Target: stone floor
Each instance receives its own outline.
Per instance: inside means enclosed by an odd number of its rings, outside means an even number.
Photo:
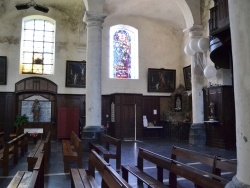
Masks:
[[[197,147],[186,144],[188,143],[175,142],[156,138],[158,139],[148,139],[140,141],[122,141],[122,164],[136,165],[137,155],[139,146],[165,156],[170,157],[171,149],[172,145],[174,145],[210,154],[215,154],[227,158],[232,159],[236,159],[236,151],[230,151],[208,147]],[[53,140],[52,143],[48,174],[45,174],[45,188],[70,188],[70,175],[63,172],[63,160],[60,140]],[[12,162],[9,164],[10,172],[8,177],[0,176],[0,188],[6,188],[10,182],[17,171],[27,171],[27,155],[35,145],[33,143],[29,143],[29,150],[24,157],[19,156],[19,162],[17,165],[13,165]],[[178,187],[194,187],[193,184],[182,178],[178,178]],[[145,163],[145,169],[148,173],[155,174],[155,169],[152,165]],[[88,153],[84,151],[83,158],[83,162],[84,168],[87,168],[88,158]],[[129,178],[129,182],[133,187],[137,187],[136,183],[136,179],[131,175]],[[164,181],[167,185],[168,181],[168,176],[167,172],[164,176]],[[115,160],[110,159],[111,166],[115,168]],[[234,175],[225,172],[224,175],[230,178]],[[97,172],[96,178],[98,183],[100,183],[100,177]],[[193,163],[190,165],[200,165],[197,163]],[[76,167],[73,163],[70,167]],[[0,173],[2,173],[2,169],[0,166]]]

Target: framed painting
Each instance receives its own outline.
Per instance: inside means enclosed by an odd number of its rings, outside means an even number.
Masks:
[[[86,87],[86,61],[72,61],[68,60],[66,63],[66,87],[84,88]]]
[[[149,68],[148,71],[148,92],[174,92],[176,83],[176,70],[164,69],[157,69]]]
[[[184,79],[185,87],[186,90],[191,90],[192,89],[191,76],[191,65],[188,66],[183,68]]]
[[[7,57],[5,56],[0,56],[0,85],[6,85],[7,83]]]

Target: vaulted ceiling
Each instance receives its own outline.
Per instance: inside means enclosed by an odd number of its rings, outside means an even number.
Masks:
[[[147,19],[149,19],[158,20],[170,25],[174,25],[179,28],[179,27],[184,29],[185,25],[185,22],[184,17],[180,9],[174,0],[121,0],[105,0],[105,4],[104,11],[110,16],[134,16],[143,17]]]
[[[180,9],[175,0],[154,0],[156,1],[148,0],[105,0],[104,11],[109,16],[135,16],[142,17],[148,19],[156,20],[161,21],[167,24],[175,26],[175,27],[185,29],[185,22],[184,17]],[[36,3],[41,5],[46,6],[51,10],[59,11],[62,14],[68,17],[72,20],[76,20],[78,22],[82,20],[85,10],[85,6],[82,0],[35,0]],[[15,5],[21,3],[26,3],[31,1],[29,0],[0,0],[0,18],[3,14],[16,15],[18,10],[16,10]],[[21,10],[24,11],[36,11],[31,8],[27,10]]]

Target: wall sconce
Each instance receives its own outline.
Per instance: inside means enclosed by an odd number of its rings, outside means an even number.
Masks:
[[[204,75],[207,79],[210,79],[216,76],[217,71],[215,67],[211,65],[207,65],[206,59],[207,61],[206,52],[208,49],[209,51],[209,39],[204,37],[199,37],[201,38],[195,38],[191,39],[189,43],[185,45],[184,51],[187,55],[195,57],[194,58],[195,66],[198,66],[203,71]],[[202,52],[202,56],[198,54]]]
[[[153,112],[154,118],[153,123],[155,126],[156,122],[157,109],[154,109]]]
[[[155,115],[157,115],[157,110],[155,108],[153,111],[154,116]]]

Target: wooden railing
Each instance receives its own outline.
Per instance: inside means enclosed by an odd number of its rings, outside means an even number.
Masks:
[[[217,33],[226,29],[229,28],[229,15],[228,4],[228,0],[218,0],[215,4],[215,6],[214,7],[210,9],[209,29],[210,35],[213,36],[217,34]]]

